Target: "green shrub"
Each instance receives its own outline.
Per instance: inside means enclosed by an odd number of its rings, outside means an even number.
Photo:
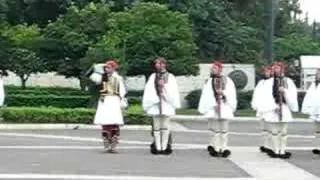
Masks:
[[[66,96],[46,95],[23,95],[19,94],[17,95],[11,94],[6,97],[5,102],[9,107],[14,106],[20,106],[39,107],[43,106],[50,107],[48,106],[55,107],[66,108],[87,107],[88,107],[90,100],[91,96]]]
[[[198,106],[201,94],[201,90],[194,90],[190,92],[185,98],[186,102],[187,101],[189,109],[190,108],[198,108]]]
[[[142,98],[138,97],[127,97],[127,98],[129,105],[138,105],[136,104],[141,105],[142,103]]]
[[[237,92],[237,96],[238,104],[237,109],[241,110],[242,109],[251,109],[251,103],[253,91],[247,91],[243,92]]]
[[[92,124],[95,114],[95,109],[77,108],[73,109],[51,108],[45,108],[23,107],[11,107],[5,108],[0,109],[3,118],[3,122],[8,123],[75,123],[88,124]],[[126,124],[151,124],[151,117],[147,116],[142,112],[132,109],[124,112],[124,117]]]
[[[138,90],[136,91],[128,91],[127,96],[132,97],[142,97],[144,92],[143,90]]]
[[[15,94],[15,95],[19,94],[28,95],[70,95],[74,96],[81,95],[89,95],[89,92],[83,91],[79,90],[81,89],[62,87],[28,87],[25,89],[21,89],[20,87],[14,86],[5,86],[5,93],[8,95]]]
[[[237,96],[238,104],[237,109],[246,109],[250,108],[250,104],[252,95],[252,91],[249,91],[245,92],[237,92]],[[187,101],[189,108],[198,108],[198,106],[201,94],[201,90],[193,90],[195,91],[191,91],[185,98],[186,102]]]

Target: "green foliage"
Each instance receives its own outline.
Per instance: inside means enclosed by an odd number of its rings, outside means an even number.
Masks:
[[[80,89],[71,88],[67,87],[27,87],[26,89],[22,89],[16,86],[5,86],[5,93],[9,95],[9,94],[20,95],[61,95],[59,96],[68,95],[78,96],[81,95],[89,95],[89,93],[85,91],[81,91]]]
[[[195,41],[200,48],[199,57],[204,60],[211,60],[214,58],[221,57],[226,63],[233,63],[256,62],[259,58],[259,52],[262,47],[262,42],[255,36],[258,36],[258,31],[245,22],[237,20],[239,15],[232,12],[233,4],[227,1],[215,0],[211,1],[205,0],[203,1],[192,1],[189,12],[193,25],[195,33]]]
[[[302,55],[319,55],[320,53],[320,44],[312,40],[311,36],[308,36],[300,34],[290,34],[283,37],[280,37],[275,40],[275,54],[277,59],[298,59]]]
[[[109,5],[101,3],[96,4],[94,3],[90,3],[82,9],[80,9],[74,5],[69,7],[66,14],[60,17],[54,22],[49,24],[44,30],[45,39],[42,44],[41,49],[41,57],[45,59],[50,69],[57,71],[67,77],[80,77],[81,71],[80,64],[80,60],[85,54],[89,46],[93,44],[100,39],[103,34],[105,34],[108,29],[107,21],[110,13]]]
[[[194,90],[190,92],[185,98],[186,102],[187,101],[189,109],[190,108],[198,108],[198,106],[200,99],[201,94],[201,90]]]
[[[6,38],[10,48],[6,50],[8,53],[6,57],[7,60],[5,64],[5,68],[15,73],[19,76],[21,80],[21,84],[23,88],[26,86],[26,82],[31,74],[31,73],[35,73],[45,71],[45,67],[43,63],[37,54],[39,46],[39,42],[41,41],[41,37],[40,30],[37,25],[31,25],[29,26],[25,24],[19,24],[21,25],[11,26],[9,25],[0,30],[1,35]]]
[[[188,74],[196,74],[198,70],[197,62],[193,56],[194,55],[195,45],[192,38],[192,30],[191,25],[188,20],[188,16],[185,14],[170,11],[166,6],[154,3],[139,3],[131,9],[121,12],[113,13],[108,22],[110,29],[101,41],[100,41],[89,50],[86,56],[83,60],[85,64],[91,64],[95,62],[100,62],[105,55],[93,55],[96,53],[106,53],[119,59],[119,60],[123,66],[127,67],[127,75],[139,75],[141,74],[148,75],[153,71],[151,63],[156,57],[161,56],[167,58],[169,65],[169,70],[177,75]]]
[[[42,106],[49,107],[70,108],[84,107],[88,107],[91,96],[86,96],[80,95],[82,96],[68,95],[43,95],[25,94],[27,95],[21,94],[7,94],[5,102],[9,107],[14,106],[18,106],[39,107],[44,107]]]
[[[26,82],[32,73],[43,71],[44,65],[38,56],[32,51],[27,49],[21,48],[12,48],[10,51],[10,56],[8,60],[9,62],[8,69],[15,73],[16,75],[20,77],[21,81],[22,88],[26,88]]]
[[[2,113],[3,122],[8,123],[75,123],[88,124],[92,124],[94,119],[95,111],[94,109],[77,108],[73,109],[59,108],[43,108],[21,107],[12,107],[8,108],[4,108],[0,109],[1,115]],[[127,124],[150,124],[151,120],[151,117],[145,115],[139,112],[135,112],[133,109],[124,113],[124,118]]]

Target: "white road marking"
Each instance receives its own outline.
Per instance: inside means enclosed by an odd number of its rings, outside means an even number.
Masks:
[[[17,145],[12,145],[8,146],[0,146],[0,151],[1,149],[5,149],[26,150],[24,149],[33,150],[89,150],[102,149],[103,146],[95,146],[97,145],[91,146],[86,145],[80,146],[70,146],[66,145],[58,146],[49,146],[43,145],[39,146],[31,145],[23,145],[25,146]],[[206,149],[207,145],[205,144],[173,144],[173,149],[176,150],[201,150]],[[258,147],[252,146],[229,146],[229,147],[231,151],[248,152],[259,152]],[[116,148],[119,149],[139,149],[148,150],[151,148],[148,146],[126,146],[120,145]],[[297,150],[310,151],[310,155],[311,154],[310,150],[314,147],[288,147],[288,150]]]
[[[279,159],[271,159],[265,155],[261,155],[257,150],[247,148],[245,151],[233,151],[229,159],[252,176],[258,179],[278,180],[283,179],[319,180],[320,179],[316,176],[283,160]]]
[[[48,139],[53,139],[68,140],[75,141],[94,142],[99,142],[103,141],[99,138],[78,137],[74,136],[66,136],[54,135],[40,134],[20,133],[0,133],[0,136],[4,136],[23,137],[41,138]],[[147,141],[139,141],[123,140],[118,141],[122,144],[142,145],[150,145],[151,142]],[[187,148],[187,147],[200,148],[206,148],[207,144],[182,144],[176,143],[178,144],[173,144],[173,146],[179,146]],[[304,147],[294,147],[295,150],[306,150],[306,148]],[[307,147],[308,150],[312,149],[312,147]],[[287,148],[290,149],[290,147]],[[243,147],[245,146],[240,146]]]
[[[171,180],[258,180],[255,178],[211,178],[191,177],[164,177],[144,176],[125,176],[113,175],[109,176],[99,175],[86,175],[66,174],[15,174],[0,174],[0,179],[50,179],[61,180],[59,179],[78,180],[164,180],[162,179]]]
[[[90,140],[91,141],[100,141],[100,139],[96,138],[85,138],[70,136],[62,136],[41,134],[27,133],[0,133],[0,136],[4,136],[31,137],[47,138],[56,139],[56,138],[69,140],[73,140],[86,141]],[[238,132],[229,132],[229,135],[246,136],[261,136],[261,133],[256,133]],[[290,134],[289,133],[288,138],[295,138],[308,139],[312,139],[316,136],[312,135],[304,135],[294,134]],[[186,132],[193,133],[208,134],[209,132],[210,131],[202,130],[186,130],[188,129],[183,130],[182,131],[183,127],[179,127],[182,128],[178,131],[172,131],[175,132]]]

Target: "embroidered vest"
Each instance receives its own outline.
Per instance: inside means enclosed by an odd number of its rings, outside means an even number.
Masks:
[[[120,95],[120,84],[119,80],[115,77],[113,76],[109,77],[105,75],[103,77],[101,91],[100,89],[100,93],[102,96],[113,95]]]

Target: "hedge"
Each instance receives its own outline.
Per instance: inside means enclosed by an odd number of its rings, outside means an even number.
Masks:
[[[7,95],[14,94],[33,95],[74,95],[72,96],[81,95],[90,95],[90,93],[85,91],[81,91],[80,89],[63,87],[28,87],[25,89],[21,89],[21,87],[13,86],[5,86],[5,92]]]
[[[251,103],[252,95],[253,91],[247,91],[245,92],[237,92],[237,95],[238,105],[237,109],[241,110],[244,109],[251,109]],[[202,90],[195,90],[191,92],[185,97],[185,98],[190,108],[198,108],[198,104],[200,99],[201,91]],[[301,109],[303,99],[305,95],[305,92],[298,92],[298,97],[299,109]]]
[[[8,95],[5,100],[5,102],[8,106],[12,107],[13,106],[20,106],[39,107],[43,106],[50,107],[48,106],[54,107],[67,108],[88,107],[89,105],[90,100],[91,96],[67,96],[47,95],[23,95],[19,94],[17,95]]]
[[[11,107],[5,108],[0,109],[2,117],[2,122],[7,123],[71,123],[92,124],[94,117],[95,113],[95,109],[77,108],[73,109],[61,108],[43,108],[21,107]],[[135,112],[134,110],[130,110],[124,113],[125,124],[150,124],[151,120],[151,117],[147,116],[142,112]]]

